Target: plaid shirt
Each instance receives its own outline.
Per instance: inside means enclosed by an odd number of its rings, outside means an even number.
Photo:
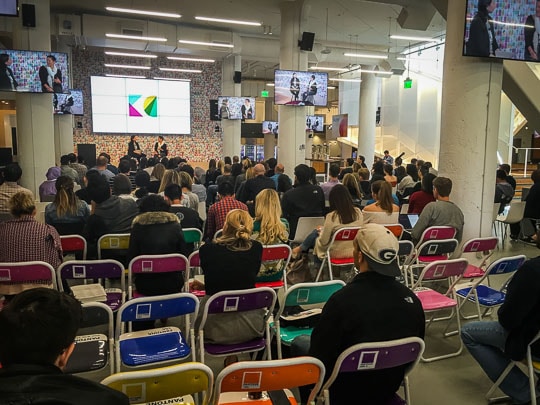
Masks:
[[[17,182],[11,182],[5,181],[0,187],[0,213],[9,213],[9,209],[8,204],[10,198],[16,193],[22,191],[26,192],[31,193],[31,191],[25,188],[18,185]]]
[[[225,219],[228,212],[234,209],[240,209],[248,211],[247,205],[237,200],[231,196],[225,196],[219,201],[215,203],[209,208],[207,216],[206,229],[206,237],[212,239],[216,231],[222,229],[225,222]]]

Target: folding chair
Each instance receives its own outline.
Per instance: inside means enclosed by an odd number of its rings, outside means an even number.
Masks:
[[[212,395],[213,381],[213,371],[207,366],[198,362],[189,362],[183,364],[145,370],[124,372],[114,374],[104,379],[100,383],[121,392],[127,395],[131,404],[183,404],[190,405],[194,404],[192,394],[203,393],[201,405],[207,405]]]
[[[124,266],[118,261],[111,259],[103,260],[73,260],[62,263],[57,270],[57,278],[60,291],[64,291],[64,283],[68,284],[68,280],[74,280],[85,281],[89,280],[102,279],[103,286],[106,287],[105,283],[106,279],[119,279],[120,283],[120,288],[106,288],[105,290],[107,299],[104,303],[111,308],[112,311],[116,311],[125,301],[126,295],[124,270]]]
[[[512,201],[509,206],[508,212],[506,216],[497,216],[496,223],[501,227],[502,241],[502,246],[504,250],[505,238],[506,240],[509,225],[521,222],[523,218],[524,214],[525,206],[526,202],[522,201]]]
[[[205,304],[203,311],[201,320],[198,331],[198,340],[200,352],[200,359],[204,364],[205,354],[218,357],[257,352],[266,349],[267,357],[271,358],[270,344],[271,338],[268,320],[272,313],[276,299],[276,293],[272,288],[264,287],[251,289],[223,291],[211,296]],[[211,314],[215,320],[215,316],[251,311],[258,309],[264,309],[263,321],[264,325],[263,337],[257,338],[244,342],[233,344],[218,344],[205,342],[204,328]]]
[[[42,287],[47,287],[47,284],[52,284],[52,288],[57,289],[56,275],[52,266],[46,262],[38,261],[31,261],[27,262],[18,262],[0,263],[0,283],[21,284],[29,283],[34,284],[35,288]]]
[[[384,227],[394,234],[399,241],[404,231],[404,226],[398,223],[399,224],[383,224]]]
[[[87,243],[85,238],[80,235],[66,235],[60,236],[61,244],[64,255],[69,254],[75,254],[82,253],[81,258],[82,260],[86,260],[87,250]]]
[[[138,367],[179,361],[191,356],[195,361],[195,338],[193,324],[198,313],[199,301],[194,295],[187,293],[174,294],[133,299],[123,304],[117,312],[115,338],[117,343],[116,354],[116,370],[120,373],[122,363],[127,367]],[[125,332],[125,324],[140,321],[149,321],[171,317],[181,316],[185,317],[184,331],[172,326],[163,327],[134,332]]]
[[[357,344],[350,347],[341,353],[336,362],[332,373],[322,388],[318,400],[320,405],[330,405],[330,388],[340,373],[388,369],[406,365],[404,372],[404,377],[403,384],[406,404],[411,405],[408,375],[418,363],[424,351],[425,346],[423,340],[417,337],[410,337],[388,341],[363,343]],[[392,405],[403,401],[396,392]]]
[[[319,304],[325,304],[331,296],[346,284],[340,280],[331,280],[331,281],[308,283],[299,283],[289,288],[285,293],[283,302],[274,318],[273,329],[277,338],[277,346],[278,358],[282,359],[282,352],[281,343],[289,347],[292,341],[299,335],[311,335],[313,327],[304,327],[290,326],[282,327],[280,324],[281,317],[286,307]]]
[[[411,262],[413,255],[414,257],[415,251],[414,244],[409,240],[399,240],[397,261],[398,259],[398,265],[401,271],[403,279],[402,281],[408,286],[408,277],[407,277],[405,264]]]
[[[84,373],[98,371],[109,365],[110,369],[110,373],[114,373],[114,347],[113,314],[111,308],[103,303],[95,302],[82,304],[83,315],[80,328],[75,339],[75,347],[73,352],[69,359],[64,372],[69,374],[76,373]],[[100,332],[106,333],[95,333],[95,328],[102,326]],[[89,334],[84,333],[85,330],[94,332]]]
[[[343,227],[336,231],[333,235],[329,245],[328,246],[325,257],[319,269],[316,279],[317,282],[321,275],[326,263],[328,264],[329,280],[333,280],[332,266],[340,267],[343,266],[349,266],[354,265],[354,258],[352,255],[349,257],[332,257],[332,249],[335,242],[350,242],[352,247],[352,242],[355,238],[357,234],[361,227]]]
[[[463,244],[460,257],[465,257],[470,262],[463,276],[464,279],[471,279],[484,276],[486,266],[489,259],[493,254],[498,244],[498,237],[484,237],[482,238],[474,238],[469,240]],[[477,265],[471,263],[472,255],[475,254],[482,253],[482,261]]]
[[[206,294],[205,290],[193,290],[190,285],[190,283],[194,277],[196,273],[200,275],[200,258],[199,251],[197,250],[192,252],[188,258],[189,266],[186,272],[185,281],[185,285],[184,290],[193,294],[198,297],[204,297]]]
[[[540,339],[540,332],[528,343],[524,361],[517,361],[511,360],[508,365],[495,382],[486,394],[486,399],[490,402],[501,399],[502,398],[492,398],[492,396],[495,391],[514,367],[519,367],[521,364],[526,363],[528,377],[529,379],[529,387],[531,400],[530,405],[537,405],[535,375],[540,373],[540,363],[532,359],[531,346]]]
[[[213,402],[214,405],[222,404],[235,405],[254,403],[265,405],[269,405],[277,403],[267,396],[266,392],[283,390],[288,404],[297,405],[295,398],[288,389],[306,385],[315,384],[306,403],[314,404],[315,395],[321,388],[325,373],[325,368],[321,361],[312,357],[304,356],[287,359],[250,362],[238,362],[231,365],[222,370],[217,377]],[[263,392],[262,398],[252,400],[248,398],[247,392]]]
[[[283,288],[287,289],[286,278],[286,270],[291,257],[292,251],[288,245],[282,244],[275,245],[267,245],[263,246],[262,261],[262,266],[266,269],[273,269],[270,275],[257,276],[256,287],[269,287],[275,289]]]
[[[203,234],[200,229],[194,228],[186,228],[182,230],[185,242],[189,244],[194,244],[195,248],[198,249],[203,239]]]
[[[477,314],[470,316],[464,316],[464,318],[469,319],[478,317],[480,321],[487,313],[491,309],[502,305],[505,299],[506,293],[483,284],[483,281],[491,275],[495,274],[499,275],[512,273],[519,269],[527,259],[525,255],[519,255],[511,257],[499,259],[490,264],[484,274],[477,281],[469,283],[467,286],[456,286],[456,293],[460,302],[459,309],[468,301],[473,302],[476,306]],[[485,307],[483,314],[480,307]]]
[[[134,290],[133,276],[139,274],[156,274],[172,272],[181,272],[185,273],[189,266],[188,258],[178,253],[173,254],[153,255],[141,255],[133,258],[129,264],[128,271],[128,299],[142,297],[143,295]]]
[[[410,280],[410,285],[414,285],[415,278],[418,274],[414,269],[421,269],[427,264],[437,261],[446,260],[452,255],[458,246],[459,242],[455,239],[441,239],[443,240],[434,239],[432,240],[428,240],[419,246],[409,262],[405,264],[406,269],[409,274]]]
[[[295,236],[292,242],[294,243],[301,244],[311,232],[319,226],[323,226],[325,218],[321,216],[319,217],[300,217],[298,220]]]
[[[107,234],[102,236],[98,239],[97,250],[98,255],[98,259],[111,258],[119,261],[127,265],[127,254],[129,246],[130,234]]]
[[[455,238],[457,232],[455,228],[448,226],[433,226],[425,229],[418,243],[417,242],[417,247],[429,240],[434,240],[451,239]]]
[[[418,281],[414,284],[412,289],[421,302],[424,312],[432,315],[430,319],[426,321],[426,331],[433,321],[444,320],[449,321],[443,334],[446,337],[456,334],[456,332],[445,333],[448,327],[451,319],[455,316],[457,321],[457,334],[459,334],[461,328],[460,317],[457,310],[458,302],[457,304],[454,288],[461,278],[467,267],[468,263],[466,259],[461,258],[459,259],[443,260],[430,263],[425,267],[419,277]],[[430,281],[443,280],[448,279],[450,286],[444,295],[430,288],[422,287],[423,281]],[[455,352],[428,358],[422,356],[422,360],[426,362],[430,362],[451,357],[458,356],[462,351],[463,347],[463,343],[460,337],[459,342],[459,349]],[[447,317],[434,319],[434,313],[444,309],[451,309],[451,314]]]

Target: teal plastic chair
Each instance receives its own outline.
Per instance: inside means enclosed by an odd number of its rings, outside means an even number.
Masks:
[[[333,294],[345,286],[344,282],[340,280],[330,280],[332,281],[305,283],[300,283],[291,287],[286,291],[283,302],[275,316],[275,320],[272,326],[277,338],[277,344],[278,358],[282,359],[282,344],[290,346],[292,341],[297,337],[301,335],[311,335],[313,327],[283,326],[280,325],[280,319],[286,307],[295,306],[300,306],[322,304],[326,303]]]

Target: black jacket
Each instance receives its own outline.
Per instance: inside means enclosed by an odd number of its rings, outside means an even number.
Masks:
[[[0,69],[0,90],[5,90],[12,91],[12,80],[13,82],[13,86],[15,91],[17,88],[18,84],[13,75],[12,69],[6,66],[5,67],[4,69]],[[10,79],[11,76],[11,81]]]
[[[284,218],[289,222],[290,230],[289,238],[294,239],[299,217],[310,217],[323,216],[325,208],[325,199],[323,191],[320,186],[309,184],[300,184],[285,193],[282,198],[281,205]]]
[[[534,59],[529,50],[529,46],[536,52],[538,57],[538,53],[540,50],[540,46],[534,49],[534,44],[533,40],[536,32],[535,25],[535,18],[533,15],[529,15],[526,20],[524,30],[525,47],[524,54],[526,60],[538,60]]]
[[[11,365],[0,370],[0,405],[96,405],[129,405],[129,400],[125,394],[95,382],[71,375],[63,374],[61,370],[53,365]]]
[[[524,214],[524,218],[540,219],[540,182],[532,185],[530,189],[529,193],[526,198],[526,202]]]
[[[264,175],[260,175],[246,181],[243,191],[238,197],[237,199],[245,203],[249,201],[255,202],[255,198],[259,192],[265,189],[274,189],[275,191],[276,186],[273,180],[268,177]]]
[[[469,38],[466,45],[466,54],[470,56],[476,56],[489,57],[492,49],[493,54],[499,47],[495,37],[495,33],[493,25],[492,18],[489,14],[478,11],[471,22]],[[486,24],[489,20],[489,30],[491,31],[492,39],[492,44],[490,44],[489,32]]]

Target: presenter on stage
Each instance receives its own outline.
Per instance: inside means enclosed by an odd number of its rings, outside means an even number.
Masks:
[[[158,156],[161,158],[168,156],[168,152],[167,145],[164,141],[164,137],[160,135],[159,137],[158,135],[158,140],[154,145],[154,156]]]
[[[128,153],[127,153],[129,157],[134,158],[138,160],[142,157],[147,155],[142,153],[142,152],[138,143],[138,137],[134,135],[130,137],[132,138],[128,144]]]

